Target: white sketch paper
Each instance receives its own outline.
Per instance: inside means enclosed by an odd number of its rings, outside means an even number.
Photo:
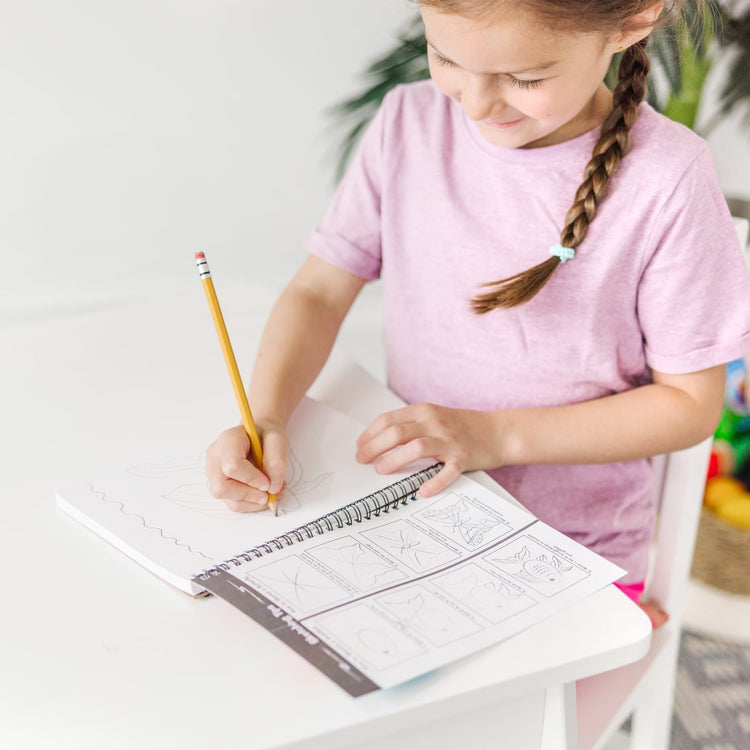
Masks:
[[[384,478],[370,465],[359,464],[355,459],[356,441],[363,427],[334,409],[305,397],[287,426],[292,447],[287,474],[287,488],[279,504],[279,517],[269,512],[235,513],[209,494],[201,452],[139,463],[113,471],[57,493],[58,505],[129,555],[173,584],[193,594],[201,590],[190,580],[199,572],[372,492],[411,473],[407,471]]]

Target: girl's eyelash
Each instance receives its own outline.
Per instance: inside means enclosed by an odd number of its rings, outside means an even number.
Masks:
[[[519,79],[509,74],[507,77],[511,85],[523,89],[533,89],[542,85],[544,79],[527,80],[523,79]],[[455,63],[439,54],[436,50],[432,50],[433,57],[438,64],[447,67],[455,67]]]
[[[542,85],[543,79],[528,80],[520,79],[510,76],[508,77],[512,85],[524,89],[533,89],[538,87]]]
[[[454,66],[455,64],[450,60],[444,57],[435,51],[433,49],[433,55],[437,63],[441,65],[448,66]]]

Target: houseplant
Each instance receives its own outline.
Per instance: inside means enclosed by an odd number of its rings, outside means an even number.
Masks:
[[[750,131],[750,4],[745,0],[707,0],[703,3],[687,0],[684,17],[672,28],[668,26],[661,27],[651,35],[650,51],[655,73],[650,79],[648,99],[655,108],[704,136],[726,115],[738,109],[744,109],[744,121]],[[418,15],[401,32],[394,47],[372,63],[364,72],[364,91],[334,106],[331,111],[335,124],[344,129],[337,155],[336,176],[340,177],[358,140],[387,92],[398,84],[421,80],[428,77],[426,44],[421,19]],[[716,111],[707,117],[701,112],[706,82],[710,73],[721,67],[724,77],[720,85]],[[608,75],[610,83],[616,76],[616,57]]]

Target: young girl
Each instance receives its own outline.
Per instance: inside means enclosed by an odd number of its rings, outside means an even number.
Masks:
[[[359,437],[356,456],[386,475],[423,456],[444,461],[444,468],[420,490],[427,497],[447,487],[462,471],[485,469],[540,518],[628,570],[620,587],[637,601],[642,590],[654,517],[649,457],[689,446],[713,434],[722,408],[725,364],[750,352],[750,290],[736,235],[703,141],[642,103],[649,65],[645,49],[649,33],[665,13],[662,1],[642,0],[422,0],[431,80],[397,88],[387,96],[322,222],[309,240],[310,255],[280,298],[268,321],[251,381],[250,398],[264,445],[262,473],[248,461],[249,444],[241,426],[225,431],[208,451],[207,472],[212,493],[236,511],[258,510],[283,487],[287,452],[286,421],[327,358],[343,319],[364,283],[379,277],[384,281],[388,385],[410,405],[380,416]],[[612,58],[622,50],[618,84],[611,93],[602,82]]]

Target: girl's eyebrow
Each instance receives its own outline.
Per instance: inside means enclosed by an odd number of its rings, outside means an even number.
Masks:
[[[543,72],[558,64],[559,61],[550,61],[547,62],[512,71],[503,72],[500,74],[508,75],[512,75],[528,73],[538,73]],[[451,58],[441,52],[429,38],[425,32],[425,39],[428,45],[443,58],[452,64],[457,65]],[[496,74],[500,73],[499,71],[495,71],[491,74]]]

